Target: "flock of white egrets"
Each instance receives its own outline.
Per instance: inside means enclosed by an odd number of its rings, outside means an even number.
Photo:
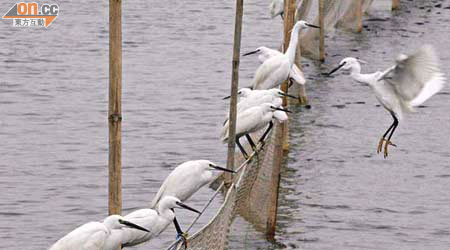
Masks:
[[[183,203],[202,187],[214,179],[214,171],[235,172],[218,166],[213,162],[205,160],[198,160],[185,162],[173,170],[163,183],[157,194],[148,208],[137,210],[125,216],[112,215],[100,222],[92,222],[82,225],[59,240],[49,250],[115,250],[121,247],[133,246],[147,242],[161,233],[173,222],[179,236],[184,239],[185,235],[181,229],[175,217],[174,208],[185,209],[198,213],[200,212]],[[409,56],[401,54],[397,59],[395,65],[382,72],[377,72],[370,74],[361,74],[360,63],[366,63],[359,59],[348,57],[342,60],[336,68],[331,71],[328,76],[340,69],[350,71],[350,76],[358,82],[365,83],[369,85],[375,93],[377,99],[392,115],[394,122],[380,139],[377,149],[378,154],[384,150],[384,157],[388,156],[388,145],[396,146],[390,140],[404,111],[413,111],[413,107],[418,106],[442,89],[445,79],[439,68],[437,55],[431,46],[425,45]],[[290,80],[299,84],[305,84],[305,79],[302,72],[294,63],[294,59],[300,30],[307,27],[320,28],[304,21],[298,21],[293,28],[288,49],[284,53],[264,47],[260,47],[255,50],[243,55],[259,54],[258,60],[262,63],[256,71],[252,83],[252,88],[243,88],[238,91],[239,101],[237,107],[236,142],[244,157],[248,158],[246,151],[239,141],[240,137],[245,136],[253,150],[257,150],[256,145],[248,135],[268,127],[259,140],[262,145],[275,120],[280,122],[287,121],[287,110],[282,107],[282,96],[297,98],[280,91],[279,86],[283,81]],[[225,119],[221,133],[221,138],[224,143],[228,140],[228,119]]]

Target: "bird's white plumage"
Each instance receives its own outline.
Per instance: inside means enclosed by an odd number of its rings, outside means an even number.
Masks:
[[[302,20],[297,22],[294,26],[291,35],[290,43],[288,48],[284,54],[283,53],[274,56],[268,59],[261,64],[256,71],[252,83],[253,89],[268,89],[276,87],[284,81],[288,79],[291,68],[294,62],[295,57],[295,53],[298,41],[299,31],[303,28],[308,27],[308,23]]]
[[[155,208],[160,200],[165,196],[173,196],[183,201],[188,199],[196,192],[202,187],[210,182],[214,179],[213,168],[210,166],[216,166],[213,162],[206,160],[195,160],[189,161],[183,163],[174,169],[164,181],[162,185],[156,195],[153,199],[150,207]]]
[[[252,107],[242,112],[237,114],[236,127],[236,138],[246,134],[251,133],[258,131],[266,126],[271,120],[273,116],[272,103],[265,103],[258,106]],[[221,136],[221,140],[225,143],[228,139],[228,120],[224,125],[222,129]]]
[[[358,59],[349,57],[342,60],[340,64],[344,70],[350,70],[352,78],[359,82],[365,83],[372,87],[378,100],[387,110],[395,115],[401,121],[404,112],[409,112],[413,111],[413,107],[421,104],[442,89],[445,83],[445,78],[442,72],[440,72],[438,58],[433,48],[429,45],[425,45],[414,53],[408,56],[400,54],[395,65],[382,72],[379,71],[371,74],[360,74],[361,68]]]
[[[284,54],[279,51],[262,46],[256,49],[258,55],[258,59],[260,63],[264,63],[268,59],[278,55]],[[293,64],[289,74],[289,78],[293,79],[295,83],[302,85],[304,85],[306,81],[303,73],[296,64]]]
[[[409,56],[401,55],[397,58],[395,67],[388,75],[385,81],[393,87],[398,97],[408,105],[417,106],[423,103],[432,96],[441,90],[444,86],[445,82],[445,78],[439,69],[439,60],[432,46],[428,45],[425,45],[417,51]]]
[[[122,229],[112,231],[112,236],[121,239],[122,245],[127,247],[134,246],[147,242],[160,234],[171,224],[175,217],[175,215],[172,209],[178,207],[176,203],[179,199],[172,196],[164,196],[158,205],[157,210],[146,208],[148,209],[140,209],[128,214],[124,217],[126,220],[139,225],[149,230],[149,233],[131,228],[120,228]]]
[[[111,215],[102,222],[90,222],[83,225],[77,228],[59,240],[53,245],[51,246],[49,250],[110,250],[117,249],[120,245],[120,241],[114,241],[114,237],[110,238],[112,230],[127,228],[119,223],[119,219],[124,219],[123,217],[116,215]]]

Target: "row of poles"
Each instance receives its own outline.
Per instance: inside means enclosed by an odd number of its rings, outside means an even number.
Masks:
[[[109,214],[121,214],[122,206],[121,171],[121,135],[122,113],[121,101],[122,91],[122,0],[109,0],[109,107],[108,112],[109,134],[109,158],[108,162],[109,174],[109,199],[108,206]],[[231,93],[229,115],[229,134],[227,158],[227,168],[234,169],[236,119],[237,113],[237,95],[239,83],[239,70],[242,26],[243,10],[243,0],[236,0],[236,9],[234,33],[231,86]],[[270,217],[268,218],[267,233],[267,237],[273,237],[275,232],[278,196],[278,189],[280,178],[280,172],[283,156],[283,152],[288,149],[287,143],[288,133],[287,122],[278,127],[276,132],[279,136],[275,140],[275,165],[273,169],[271,186],[273,191],[271,197]],[[284,51],[288,48],[290,37],[295,20],[296,0],[285,0],[284,43]],[[321,62],[325,60],[324,37],[324,28],[320,29],[319,49]],[[324,27],[324,0],[319,0],[319,26]],[[358,15],[359,21],[358,31],[362,31],[362,1],[358,1],[360,10]],[[399,8],[400,0],[392,0],[392,10]],[[287,81],[281,85],[281,89],[287,94],[288,89]],[[286,96],[283,100],[283,106],[287,105]],[[231,180],[232,176],[228,174],[227,180]]]

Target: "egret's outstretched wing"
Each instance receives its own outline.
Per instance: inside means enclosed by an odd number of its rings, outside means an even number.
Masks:
[[[442,89],[446,79],[439,69],[439,60],[432,46],[426,44],[413,54],[408,56],[404,55],[400,55],[394,68],[386,78],[385,76],[385,81],[393,87],[396,93],[400,98],[404,102],[411,106],[416,106],[421,104]]]

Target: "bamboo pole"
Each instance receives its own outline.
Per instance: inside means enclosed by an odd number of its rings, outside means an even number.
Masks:
[[[285,0],[284,13],[287,13],[285,14],[284,23],[284,51],[285,53],[288,48],[289,44],[291,35],[291,31],[293,28],[295,19],[296,1],[294,0]],[[283,134],[283,149],[284,151],[288,151],[289,147],[288,136],[288,121],[287,121],[282,124]],[[288,92],[288,88],[289,84],[287,80],[281,84],[281,90],[286,93]],[[287,97],[283,97],[283,106],[287,106]]]
[[[269,239],[273,239],[275,235],[277,217],[279,184],[280,180],[280,173],[283,157],[283,151],[287,148],[288,130],[287,121],[279,126],[275,126],[275,131],[274,154],[273,169],[271,177],[271,190],[267,221],[266,232],[266,237]],[[285,13],[284,20],[284,51],[286,51],[288,47],[292,29],[294,25],[295,8],[296,10],[295,0],[285,0],[284,13]],[[288,89],[288,82],[286,81],[281,84],[281,90],[287,93]],[[285,96],[283,99],[283,105],[287,105],[287,100]]]
[[[110,0],[109,3],[109,83],[109,110],[108,114],[109,126],[109,160],[108,164],[109,170],[109,214],[120,214],[122,205],[121,178],[121,122],[122,118],[121,113],[121,101],[122,67],[122,43],[121,20],[121,0]]]
[[[399,8],[400,4],[400,0],[392,0],[392,3],[391,10],[395,10]]]
[[[319,35],[319,60],[323,62],[324,60],[325,62],[325,50],[324,46],[325,46],[324,42],[324,38],[325,32],[324,33],[325,28],[324,21],[324,0],[319,0],[319,28],[320,26]]]
[[[231,92],[229,114],[229,130],[228,141],[227,164],[227,169],[234,169],[235,142],[236,121],[237,113],[237,98],[239,75],[240,54],[241,40],[242,25],[243,9],[243,0],[236,0],[235,28],[234,31],[234,41],[233,50],[232,69]],[[225,175],[225,179],[230,181],[232,177],[229,173]]]
[[[362,32],[363,24],[362,25],[363,8],[362,0],[357,0],[359,1],[356,1],[356,20],[357,25],[356,28],[356,32]]]

